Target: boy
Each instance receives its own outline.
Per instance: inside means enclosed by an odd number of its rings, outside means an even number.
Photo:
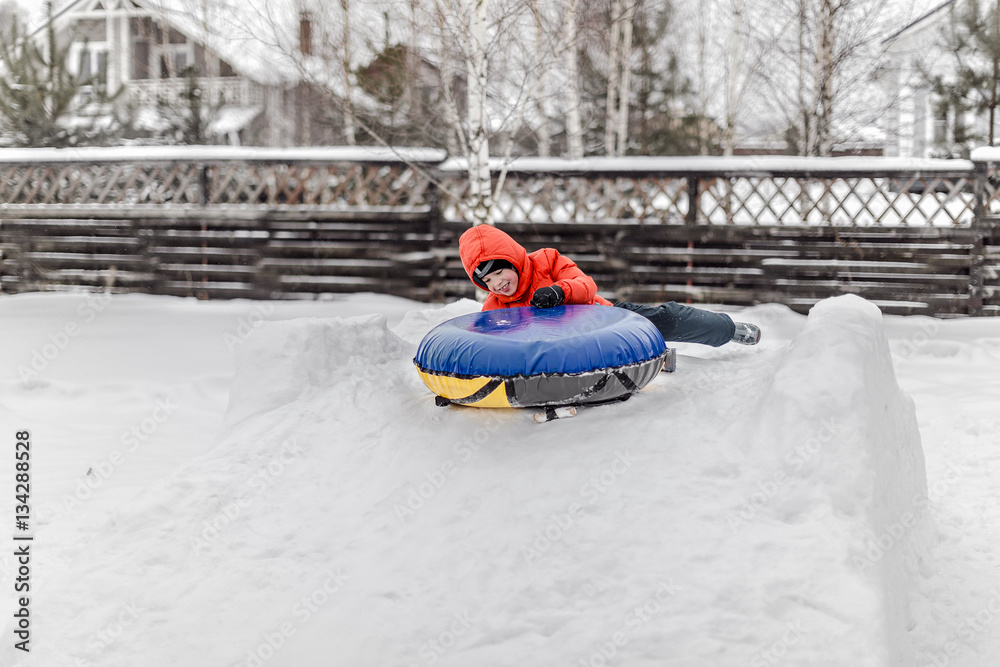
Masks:
[[[755,324],[735,323],[728,315],[694,308],[672,302],[653,307],[627,302],[613,303],[597,295],[596,282],[555,249],[545,248],[530,254],[506,233],[490,225],[480,225],[464,231],[459,242],[460,254],[464,268],[472,281],[481,288],[489,292],[482,310],[517,307],[549,308],[564,304],[596,304],[625,308],[646,317],[658,328],[666,341],[699,343],[717,347],[729,342],[755,346],[760,340],[760,329]]]

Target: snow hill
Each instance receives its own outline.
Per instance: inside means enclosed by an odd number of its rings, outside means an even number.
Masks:
[[[14,322],[30,313],[48,319],[4,356],[9,375],[0,395],[5,434],[32,424],[37,502],[31,654],[15,651],[11,614],[6,612],[0,660],[6,665],[221,666],[624,665],[987,665],[998,643],[991,625],[1000,605],[993,557],[970,556],[961,527],[942,525],[949,488],[930,493],[915,404],[900,387],[895,368],[920,348],[939,359],[947,345],[932,346],[940,325],[926,318],[884,319],[875,306],[851,295],[821,302],[805,319],[778,305],[746,309],[740,317],[763,325],[766,341],[756,348],[679,346],[678,372],[662,375],[628,403],[585,411],[573,419],[537,425],[526,411],[437,408],[411,366],[417,341],[438,322],[479,308],[469,300],[438,308],[376,297],[321,306],[344,317],[298,317],[308,306],[235,303],[205,306],[182,300],[129,296],[103,301],[106,314],[33,375],[30,361],[43,332],[64,331],[68,311],[84,326],[82,305],[97,310],[94,297],[28,297],[3,304]],[[211,338],[177,347],[199,308],[214,308]],[[107,375],[81,381],[82,349],[102,349]],[[2,559],[4,591],[10,591],[16,566],[8,554]],[[112,426],[87,419],[88,411],[111,415]],[[156,382],[131,369],[156,367]],[[904,332],[889,343],[886,322]]]

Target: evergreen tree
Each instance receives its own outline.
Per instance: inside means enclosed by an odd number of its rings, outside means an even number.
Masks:
[[[380,137],[390,143],[440,146],[446,143],[447,126],[442,127],[438,110],[442,102],[436,93],[414,80],[413,66],[421,57],[410,48],[399,44],[386,45],[369,63],[357,69],[355,75],[358,87],[375,103],[374,111],[359,109],[353,110],[366,128],[370,128]],[[373,141],[362,132],[361,142]],[[326,123],[332,125],[336,122],[331,117]]]
[[[24,36],[16,23],[0,35],[0,124],[9,145],[28,147],[64,147],[80,145],[100,145],[110,143],[122,130],[122,123],[112,115],[108,116],[115,96],[110,96],[99,72],[83,78],[71,68],[69,44],[61,47],[57,44],[54,31],[49,20],[43,47],[37,40]]]
[[[714,130],[714,122],[694,111],[692,84],[681,72],[672,34],[674,11],[671,2],[649,2],[645,0],[629,0],[633,5],[630,12],[632,23],[631,53],[624,60],[630,67],[630,84],[626,140],[622,154],[668,155],[710,154],[719,152],[718,132]],[[611,14],[601,12],[590,17],[585,47],[580,58],[582,105],[587,152],[592,154],[605,143],[607,111],[606,106],[609,72],[603,63],[610,59],[604,48],[607,39],[602,37],[611,21]]]
[[[204,92],[199,82],[197,68],[188,65],[181,73],[185,79],[184,89],[180,94],[180,101],[174,102],[162,99],[158,101],[157,109],[160,117],[167,126],[159,132],[167,141],[179,144],[200,145],[208,143],[206,133],[209,117],[216,115],[217,110],[205,107]]]
[[[981,143],[995,144],[998,138],[996,134],[997,112],[1000,101],[1000,17],[1000,1],[984,7],[980,0],[967,0],[956,5],[943,37],[944,49],[954,63],[954,71],[949,74],[932,73],[925,69],[924,77],[931,86],[935,97],[934,108],[937,118],[943,121],[935,139],[935,147],[939,155],[967,157],[972,146]],[[986,132],[976,132],[972,120],[983,115],[989,117]]]
[[[720,152],[719,137],[713,121],[694,111],[692,83],[680,72],[678,57],[669,40],[664,40],[673,22],[673,8],[669,2],[651,4],[639,2],[639,10],[636,14],[634,33],[635,48],[639,53],[638,69],[633,73],[636,91],[636,101],[631,114],[629,152],[647,155],[681,155],[716,154]]]

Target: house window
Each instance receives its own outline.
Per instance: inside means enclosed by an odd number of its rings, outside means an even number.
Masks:
[[[185,75],[185,70],[190,66],[194,65],[193,45],[189,43],[187,44],[172,44],[165,46],[161,46],[159,58],[160,66],[160,78],[180,77]]]
[[[948,122],[947,117],[937,117],[933,120],[932,129],[933,144],[940,146],[945,146],[948,142]]]
[[[106,82],[107,78],[108,58],[108,43],[98,42],[96,43],[86,43],[74,45],[76,52],[77,72],[82,80],[86,81],[95,78],[101,82]]]

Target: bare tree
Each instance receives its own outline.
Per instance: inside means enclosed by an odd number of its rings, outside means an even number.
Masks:
[[[774,48],[795,20],[763,3],[748,3],[744,0],[707,0],[687,16],[687,23],[695,22],[695,29],[687,37],[694,40],[695,61],[689,69],[695,82],[700,115],[704,118],[714,118],[721,128],[722,149],[725,154],[732,154],[740,128],[759,114],[758,97],[767,78]],[[708,144],[708,124],[700,125],[702,146]]]
[[[488,80],[487,38],[488,0],[472,0],[469,33],[469,46],[467,59],[468,91],[467,105],[468,109],[469,204],[475,225],[489,222],[492,206],[492,184],[489,161],[489,138],[486,126],[486,92]]]
[[[343,30],[340,48],[341,62],[340,61],[344,90],[348,92],[343,97],[344,132],[345,140],[348,145],[353,145],[357,144],[355,113],[350,92],[357,88],[351,61],[351,9],[350,0],[339,0],[343,18]]]
[[[636,13],[636,8],[641,0],[629,0],[625,7],[621,22],[622,39],[620,68],[621,72],[619,79],[618,105],[616,121],[616,132],[617,144],[615,154],[620,156],[625,154],[627,147],[629,111],[631,94],[631,77],[632,69],[631,64],[633,40],[633,24]]]
[[[441,63],[441,82],[445,119],[449,129],[446,135],[447,147],[450,155],[468,155],[468,146],[465,130],[460,116],[458,104],[453,87],[453,83],[456,79],[456,59],[453,49],[449,48],[450,40],[437,39],[437,61]],[[448,34],[448,22],[445,10],[441,3],[435,3],[432,13],[437,34],[442,36]]]
[[[879,92],[872,79],[886,48],[882,37],[906,23],[906,14],[901,16],[889,0],[796,0],[780,5],[782,12],[795,15],[795,40],[783,40],[775,50],[769,70],[772,74],[767,88],[786,115],[790,139],[801,155],[829,155],[838,136],[856,127],[876,122],[885,104],[879,102]],[[799,82],[791,96],[785,82],[790,78]]]
[[[605,140],[605,151],[608,156],[624,155],[626,150],[629,109],[631,93],[631,71],[633,23],[637,4],[642,0],[611,0],[610,31],[608,61],[608,81],[606,99]]]
[[[706,119],[711,117],[712,87],[708,85],[710,65],[710,37],[713,32],[712,23],[717,15],[710,11],[710,7],[706,7],[706,11],[697,13],[695,19],[697,26],[696,33],[696,46],[694,50],[696,57],[696,73],[695,77],[698,83],[697,89],[698,111],[700,117]],[[709,145],[708,124],[702,121],[698,128],[701,153],[705,154]]]
[[[831,155],[831,144],[834,90],[836,18],[839,11],[843,11],[849,3],[848,1],[820,0],[816,33],[816,48],[813,104],[812,109],[813,121],[810,125],[810,132],[806,138],[806,146],[807,154],[822,155]]]
[[[622,4],[621,0],[611,0],[610,31],[609,29],[610,38],[608,58],[608,79],[606,99],[605,135],[604,141],[606,154],[613,157],[616,153],[615,138],[617,108],[618,110],[617,97],[620,92],[621,57],[619,52],[622,50],[620,25],[623,19]]]
[[[565,78],[567,107],[566,112],[566,128],[568,156],[572,159],[579,159],[583,157],[583,134],[580,107],[579,71],[577,53],[578,34],[577,27],[577,0],[564,0],[564,17],[565,33],[567,40],[567,47],[565,51]]]
[[[539,82],[538,86],[540,94],[535,96],[534,100],[536,119],[537,154],[542,157],[548,157],[551,152],[551,135],[549,125],[548,99],[549,95],[548,87],[549,71],[549,66],[543,65],[538,72]],[[536,47],[540,47],[546,39],[546,33],[541,0],[531,0],[531,7],[534,20],[534,42]]]

